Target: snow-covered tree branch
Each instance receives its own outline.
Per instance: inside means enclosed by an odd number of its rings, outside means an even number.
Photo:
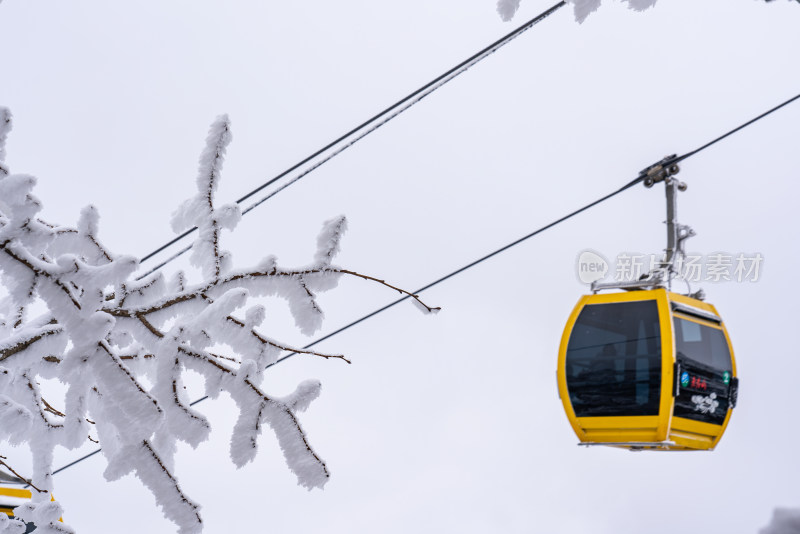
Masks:
[[[566,3],[572,4],[575,20],[581,24],[588,16],[599,8],[603,0],[566,0]],[[498,13],[503,21],[509,21],[513,18],[520,6],[521,0],[497,0],[496,7]],[[658,0],[622,0],[631,9],[637,11],[643,11],[655,5]],[[789,0],[795,2],[800,2],[800,0]],[[775,0],[764,0],[770,2]]]
[[[191,406],[183,387],[183,375],[188,369],[204,377],[206,394],[213,398],[226,391],[240,410],[231,439],[230,457],[238,467],[253,461],[264,424],[275,433],[287,465],[304,488],[321,488],[331,476],[324,461],[313,448],[297,416],[321,393],[318,380],[303,381],[290,396],[278,398],[261,389],[263,371],[285,351],[350,362],[342,355],[303,350],[268,337],[260,330],[265,308],[252,300],[263,296],[284,298],[300,331],[308,336],[319,330],[324,316],[316,295],[335,288],[341,276],[360,277],[412,297],[426,312],[436,311],[413,295],[384,281],[333,265],[347,226],[344,216],[325,222],[312,263],[298,268],[282,268],[271,255],[250,269],[234,269],[230,253],[221,247],[222,230],[233,230],[242,216],[237,204],[218,206],[215,200],[226,149],[231,140],[229,119],[224,115],[213,122],[200,160],[196,193],[179,207],[172,220],[175,232],[195,226],[199,229],[190,260],[203,277],[195,284],[182,272],[167,280],[160,271],[136,280],[137,259],[110,252],[98,239],[99,212],[91,205],[82,210],[75,229],[51,224],[38,217],[43,205],[33,194],[35,178],[11,172],[5,164],[5,141],[11,126],[11,113],[0,107],[0,282],[8,294],[0,301],[0,438],[12,445],[28,444],[32,455],[31,486],[35,488],[33,501],[18,516],[37,523],[42,532],[73,532],[57,520],[62,510],[48,501],[53,490],[53,450],[57,444],[72,450],[89,440],[100,443],[108,464],[104,476],[112,481],[132,472],[152,491],[165,516],[175,523],[183,534],[202,531],[200,507],[183,492],[173,468],[178,440],[195,447],[208,438],[211,423]],[[62,409],[43,399],[41,381],[58,380],[67,387]],[[3,520],[0,532],[14,532],[20,525]],[[0,460],[0,464],[21,477],[14,468]]]

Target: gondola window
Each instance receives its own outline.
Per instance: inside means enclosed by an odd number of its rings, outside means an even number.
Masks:
[[[675,331],[676,355],[682,371],[681,389],[675,404],[673,415],[699,421],[720,425],[724,422],[729,406],[730,388],[726,377],[731,375],[732,368],[731,355],[725,335],[720,328],[696,321],[675,316],[674,321]]]
[[[587,305],[581,312],[570,337],[566,355],[567,387],[576,417],[606,416],[658,415],[661,386],[661,337],[656,300]]]

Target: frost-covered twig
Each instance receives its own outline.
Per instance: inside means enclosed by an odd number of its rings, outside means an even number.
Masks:
[[[154,494],[164,513],[184,533],[199,533],[203,526],[198,506],[179,487],[174,460],[178,440],[196,447],[210,436],[210,422],[190,405],[183,382],[186,371],[198,372],[205,381],[206,395],[213,398],[226,391],[237,405],[238,415],[231,439],[230,457],[238,467],[252,461],[258,451],[258,439],[265,424],[274,432],[287,463],[302,487],[322,488],[330,476],[327,466],[311,445],[298,417],[319,395],[321,387],[317,380],[302,381],[291,395],[280,399],[262,390],[263,372],[285,351],[351,362],[342,355],[295,348],[261,333],[266,309],[252,299],[271,297],[284,298],[301,332],[309,335],[319,330],[324,314],[316,295],[335,288],[341,276],[351,276],[377,283],[414,299],[427,313],[439,310],[423,303],[418,296],[377,278],[332,265],[348,223],[343,216],[324,222],[311,265],[283,269],[271,255],[248,269],[232,269],[231,255],[221,248],[222,229],[232,230],[241,216],[237,206],[218,207],[214,197],[218,188],[223,157],[230,138],[230,123],[224,115],[212,125],[200,160],[196,194],[183,203],[172,219],[176,230],[194,225],[200,228],[190,261],[202,277],[192,284],[182,272],[168,280],[158,271],[136,280],[137,260],[111,253],[98,238],[99,212],[91,205],[82,210],[76,228],[54,225],[37,216],[43,207],[33,194],[36,179],[0,168],[0,280],[8,296],[0,300],[0,440],[30,444],[33,462],[31,481],[42,491],[29,506],[20,507],[19,516],[41,522],[43,531],[73,532],[57,521],[61,509],[46,500],[53,487],[53,449],[59,445],[72,450],[89,440],[99,442],[108,464],[104,474],[109,481],[134,472]],[[67,385],[62,410],[43,398],[41,383],[53,379]],[[0,165],[4,160],[10,113],[0,107]],[[46,308],[46,314],[30,318],[31,310]]]
[[[80,311],[81,307],[76,297],[69,288],[60,278],[56,276],[42,263],[38,260],[19,253],[12,249],[13,243],[9,240],[0,243],[0,249],[10,258],[30,270],[32,274],[31,279],[41,277],[46,279],[64,293],[74,306]]]
[[[12,117],[10,111],[6,108],[0,106],[0,176],[6,175],[10,174],[8,168],[4,163],[6,154],[5,147],[8,133],[11,129],[12,123]]]
[[[599,9],[603,0],[566,0],[567,3],[573,6],[575,20],[579,23],[583,23],[589,15]],[[510,21],[518,10],[520,4],[520,0],[497,0],[496,7],[498,13],[503,21]],[[643,11],[648,9],[656,4],[657,0],[621,0],[627,3],[629,9],[637,11]],[[766,0],[766,2],[770,2],[774,0]],[[789,0],[799,2],[800,0]]]
[[[581,24],[589,15],[600,7],[602,0],[566,0],[566,2],[573,5],[575,20]],[[520,0],[497,0],[496,9],[502,20],[507,21],[511,20],[519,8]],[[627,2],[629,8],[638,11],[642,11],[650,7],[654,6],[657,0],[622,0]]]
[[[197,180],[198,194],[183,203],[173,216],[172,223],[173,229],[177,232],[196,226],[198,230],[198,238],[193,245],[192,260],[202,269],[205,276],[216,279],[230,267],[230,254],[220,249],[220,236],[222,228],[233,229],[241,217],[241,211],[237,204],[230,204],[218,209],[214,204],[214,196],[218,188],[222,165],[227,147],[231,140],[230,123],[227,115],[221,115],[212,125],[208,134],[206,147],[201,155]]]
[[[265,286],[253,288],[253,283],[256,279],[267,278],[280,278],[291,279],[307,296],[309,291],[308,276],[317,275],[321,277],[341,274],[345,274],[372,281],[412,298],[429,312],[437,312],[441,307],[432,307],[424,303],[417,295],[389,283],[384,280],[350,270],[334,267],[323,267],[294,270],[281,270],[275,267],[269,270],[255,270],[238,273],[214,281],[208,284],[191,288],[181,293],[173,295],[160,301],[147,304],[139,307],[109,306],[103,307],[103,311],[118,317],[132,317],[138,315],[146,316],[179,305],[192,301],[206,298],[212,291],[221,292],[238,288],[248,288],[258,295],[276,293],[276,288]],[[148,285],[154,283],[149,280]]]
[[[53,325],[37,330],[32,330],[25,332],[20,336],[11,337],[0,342],[0,362],[1,362],[14,355],[22,352],[41,340],[49,336],[63,332],[63,328],[59,325]],[[19,326],[14,327],[19,329]]]

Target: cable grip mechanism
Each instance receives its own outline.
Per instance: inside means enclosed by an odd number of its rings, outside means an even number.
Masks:
[[[665,156],[665,157],[658,162],[642,170],[639,174],[645,186],[650,188],[657,183],[664,181],[669,185],[674,182],[675,186],[681,191],[688,189],[686,184],[671,177],[680,172],[680,168],[677,163],[678,158],[676,154]]]

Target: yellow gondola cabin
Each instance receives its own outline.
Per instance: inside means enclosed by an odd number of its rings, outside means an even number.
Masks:
[[[677,222],[677,194],[688,187],[673,177],[680,171],[674,154],[643,170],[639,179],[648,188],[659,182],[664,182],[667,205],[667,246],[663,260],[650,272],[636,280],[611,282],[592,281],[593,294],[582,297],[570,316],[561,339],[557,371],[559,395],[570,423],[582,445],[605,445],[638,450],[711,450],[717,445],[727,426],[737,399],[739,385],[733,351],[724,323],[714,307],[704,302],[702,290],[685,295],[670,291],[673,280],[681,278],[681,260],[685,258],[684,241],[694,235],[694,230]]]
[[[673,450],[708,450],[714,448],[724,432],[736,401],[738,382],[732,348],[723,322],[713,305],[661,289],[588,295],[583,297],[573,311],[562,336],[558,362],[558,389],[569,422],[582,443],[623,447],[635,450],[650,449]]]

